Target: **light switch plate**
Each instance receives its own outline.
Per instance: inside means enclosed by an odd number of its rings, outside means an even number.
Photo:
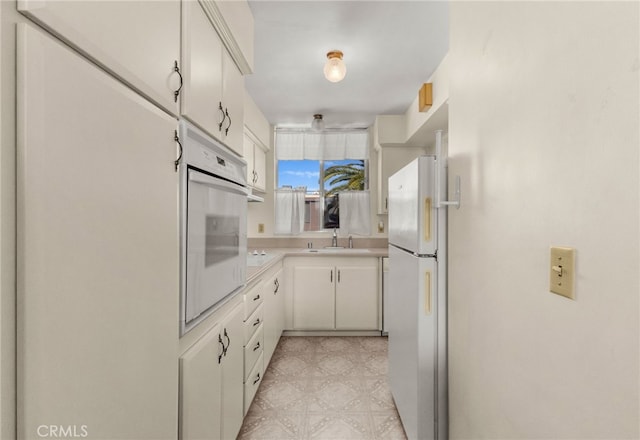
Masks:
[[[574,286],[575,260],[575,249],[566,247],[551,247],[550,256],[550,261],[549,276],[550,284],[549,288],[551,292],[571,299],[575,299]]]

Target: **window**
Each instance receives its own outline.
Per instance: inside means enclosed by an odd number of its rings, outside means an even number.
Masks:
[[[337,160],[277,160],[277,188],[290,187],[306,187],[304,216],[304,231],[315,231],[326,229],[339,228],[340,224],[338,192],[347,190],[354,191],[368,189],[368,160],[355,160],[351,159]]]

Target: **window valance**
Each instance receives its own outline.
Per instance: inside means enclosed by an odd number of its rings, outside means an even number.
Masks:
[[[360,131],[336,132],[297,132],[277,131],[275,139],[276,160],[340,160],[351,159],[358,160],[369,158],[369,131],[362,130]]]

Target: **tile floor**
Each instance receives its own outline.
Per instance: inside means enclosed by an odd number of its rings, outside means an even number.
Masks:
[[[282,337],[266,372],[262,383],[250,408],[240,432],[238,440],[284,440],[288,439],[305,440],[350,440],[354,439],[375,440],[381,439],[402,440],[406,439],[389,389],[387,377],[387,337]]]

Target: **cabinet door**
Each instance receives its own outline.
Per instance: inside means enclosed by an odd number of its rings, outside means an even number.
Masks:
[[[179,250],[177,204],[176,144],[172,141],[176,120],[35,26],[25,23],[18,25],[17,104],[18,156],[17,160],[18,234],[18,260],[21,268],[17,316],[21,331],[17,348],[22,367],[18,370],[21,407],[18,438],[37,437],[37,427],[46,421],[77,421],[87,425],[94,438],[169,438],[177,432],[178,363],[176,357],[178,334],[177,324]],[[139,416],[153,412],[153,418]]]
[[[283,330],[284,324],[284,298],[282,290],[282,275],[283,271],[280,270],[264,284],[265,304],[264,337],[264,358],[265,366],[270,360]]]
[[[223,352],[223,342],[220,336],[220,326],[216,325],[180,357],[180,436],[181,440],[218,439],[221,431],[222,397],[221,366],[220,362]]]
[[[199,3],[194,0],[182,1],[183,9],[182,45],[183,49],[182,75],[184,83],[181,95],[181,113],[192,122],[216,138],[221,139],[220,124],[223,118],[223,114],[219,108],[222,102],[222,53],[224,49],[217,33]]]
[[[336,329],[345,330],[379,330],[378,308],[379,304],[378,281],[378,267],[337,267],[336,300]]]
[[[264,192],[266,189],[266,151],[259,145],[255,145],[254,152],[254,168],[256,175],[255,183],[254,184],[254,188]]]
[[[293,297],[293,323],[294,329],[319,330],[334,329],[335,319],[335,301],[334,288],[335,270],[334,266],[318,266],[314,267],[296,266],[294,270]]]
[[[243,157],[247,164],[247,184],[251,186],[255,183],[254,164],[254,144],[251,138],[245,133],[243,136]]]
[[[243,154],[244,111],[244,78],[226,49],[222,49],[222,104],[225,109],[225,114],[226,118],[223,124],[221,136],[221,140],[230,148],[240,155]]]
[[[220,331],[226,348],[222,363],[222,439],[235,439],[241,427],[243,418],[243,405],[244,391],[243,387],[244,377],[243,363],[244,357],[244,338],[243,305],[239,304],[223,320]]]
[[[277,289],[275,293],[277,307],[276,308],[276,346],[284,330],[285,326],[285,293],[284,270],[280,269],[276,275],[275,280],[276,287]]]
[[[173,73],[174,62],[180,60],[180,0],[144,1],[66,1],[18,0],[18,9],[26,15],[49,28],[76,47],[172,113],[176,114],[177,108],[173,92],[179,85],[179,78]]]

